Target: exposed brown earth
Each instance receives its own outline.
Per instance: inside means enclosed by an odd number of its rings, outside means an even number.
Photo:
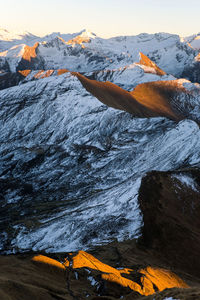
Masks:
[[[175,120],[179,120],[183,117],[180,112],[176,110],[173,106],[172,99],[181,94],[188,94],[187,90],[181,85],[180,85],[178,80],[171,80],[169,81],[160,81],[143,83],[136,86],[136,87],[131,93],[137,100],[139,102],[146,107],[154,111],[157,115],[170,117]]]
[[[118,269],[100,261],[90,254],[83,251],[69,255],[62,264],[58,260],[42,255],[20,255],[16,256],[0,257],[1,274],[0,277],[0,296],[2,300],[13,299],[13,300],[34,299],[86,299],[89,295],[91,300],[97,296],[102,297],[109,297],[119,298],[130,294],[139,299],[141,295],[149,295],[153,294],[157,291],[161,291],[166,288],[188,288],[188,285],[179,277],[169,270],[163,268],[153,267],[142,268],[135,265],[134,269],[130,269],[126,268]],[[105,253],[109,251],[109,247],[103,251],[105,256],[110,260],[109,255]],[[117,245],[113,244],[111,248],[118,250]],[[127,249],[127,245],[122,245],[122,249]]]
[[[155,117],[160,116],[167,117],[173,120],[177,121],[182,119],[185,117],[174,107],[171,99],[182,93],[187,93],[186,89],[179,84],[178,80],[170,81],[163,81],[151,82],[140,84],[131,92],[129,92],[110,82],[100,82],[95,80],[91,80],[87,78],[79,73],[72,72],[73,75],[77,76],[77,77],[88,92],[92,94],[102,102],[107,105],[114,108],[126,111],[132,114],[137,117]]]
[[[40,79],[44,78],[49,77],[54,73],[54,70],[46,70],[48,71],[40,70],[42,71],[38,71],[38,73],[34,75],[34,78]]]
[[[58,75],[58,76],[68,72],[70,71],[66,69],[59,69],[57,70],[40,70],[33,76],[35,77],[33,78],[40,79],[44,78],[49,77],[54,74]],[[20,73],[23,77],[27,77],[32,71],[31,69],[26,69],[28,70],[19,70],[18,73]]]

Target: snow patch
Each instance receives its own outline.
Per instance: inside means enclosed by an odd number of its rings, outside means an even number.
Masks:
[[[173,175],[173,177],[177,179],[183,184],[195,191],[198,192],[198,190],[195,183],[194,179],[190,176],[189,175],[185,175],[181,174],[182,175]]]

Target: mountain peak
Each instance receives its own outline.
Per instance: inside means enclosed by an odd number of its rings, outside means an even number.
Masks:
[[[85,29],[81,31],[80,34],[81,37],[95,38],[96,36],[96,34],[87,29]]]
[[[86,29],[85,29],[82,31],[76,36],[68,41],[67,44],[73,45],[74,46],[76,44],[80,44],[82,45],[83,43],[87,43],[91,42],[91,39],[95,39],[96,38],[96,34],[95,34],[90,31]]]

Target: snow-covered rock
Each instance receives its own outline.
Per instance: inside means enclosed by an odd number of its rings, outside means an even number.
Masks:
[[[172,80],[176,78],[171,75],[165,75],[161,76],[157,74],[156,75],[155,69],[151,68],[147,68],[147,67],[141,64],[137,63],[133,63],[133,64],[123,67],[116,69],[107,69],[95,72],[85,73],[85,74],[88,78],[93,79],[100,81],[110,81],[123,88],[130,91],[131,90],[139,84],[141,83],[153,81],[166,80]]]
[[[197,50],[200,51],[200,33],[184,38],[182,38],[182,40],[188,43],[189,43],[189,44],[192,48]]]
[[[107,107],[90,95],[82,86],[76,77],[67,73],[60,76],[55,76],[33,81],[14,87],[0,91],[0,124],[1,128],[0,141],[0,195],[2,203],[0,216],[1,242],[1,250],[9,252],[26,250],[67,251],[78,249],[84,249],[92,245],[105,243],[115,238],[121,240],[137,236],[141,223],[141,217],[137,201],[137,196],[141,178],[149,170],[161,170],[165,171],[200,163],[200,134],[199,127],[193,120],[184,120],[178,123],[163,118],[143,119],[137,119],[127,113]]]

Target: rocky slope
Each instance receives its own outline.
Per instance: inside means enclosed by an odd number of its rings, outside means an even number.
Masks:
[[[141,184],[139,200],[143,214],[144,223],[143,232],[143,237],[145,245],[148,249],[153,249],[165,258],[173,268],[180,268],[185,271],[198,277],[200,273],[200,268],[198,259],[195,259],[199,252],[199,215],[200,205],[199,201],[200,185],[200,173],[199,169],[192,169],[187,171],[168,173],[153,172],[149,174],[143,179]]]
[[[200,140],[198,124],[191,120],[184,120],[178,123],[162,118],[136,119],[130,114],[107,107],[87,93],[77,78],[68,73],[61,75],[28,82],[20,86],[5,89],[0,92],[1,105],[1,132],[0,143],[1,161],[1,200],[3,204],[1,208],[1,251],[35,250],[64,251],[86,248],[94,244],[107,242],[112,238],[124,239],[136,236],[141,220],[137,202],[137,195],[141,178],[149,170],[169,170],[186,165],[199,164],[199,146]],[[187,97],[182,103],[187,107]]]
[[[128,66],[123,67],[115,69],[109,69],[93,72],[87,72],[83,73],[86,77],[90,79],[94,79],[102,81],[110,81],[114,83],[127,90],[131,90],[140,83],[145,82],[163,80],[171,80],[175,79],[172,75],[168,75],[162,70],[146,56],[144,54],[140,53],[139,59],[137,63],[134,63]],[[14,73],[8,71],[10,67],[7,67],[7,71],[4,71],[1,73],[2,79],[5,77],[7,81],[3,80],[0,80],[0,90],[9,87],[29,81],[45,78],[45,77],[61,75],[70,71],[67,69],[37,70],[28,69],[24,70],[20,70]],[[35,47],[32,52],[28,53],[27,56],[29,55],[29,58],[34,56]],[[31,67],[31,63],[27,66]]]
[[[190,300],[198,300],[200,296],[200,288],[198,258],[199,225],[199,198],[200,188],[198,167],[170,172],[150,172],[143,178],[139,192],[139,200],[144,222],[142,234],[138,241],[114,242],[106,246],[97,247],[88,253],[83,251],[72,253],[61,253],[45,255],[37,254],[31,254],[0,257],[1,274],[0,283],[2,300],[13,299],[26,299],[28,295],[31,299],[36,298],[40,300],[49,299],[136,299],[165,300],[169,299]]]
[[[198,82],[199,84],[200,80],[200,54],[198,54],[192,62],[193,63],[191,63],[187,66],[182,74],[182,76],[192,81],[193,82]]]

